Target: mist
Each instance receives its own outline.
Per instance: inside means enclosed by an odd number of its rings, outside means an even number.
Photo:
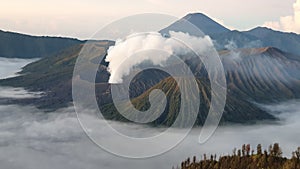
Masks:
[[[16,76],[17,74],[15,73],[21,71],[21,68],[29,63],[30,63],[37,60],[38,59],[26,59],[8,58],[4,58],[0,57],[0,79],[2,79]]]
[[[0,98],[14,98],[18,99],[27,98],[35,98],[39,97],[44,93],[40,92],[32,92],[28,91],[23,88],[4,87],[0,87]]]
[[[4,105],[0,105],[0,163],[3,168],[14,169],[20,168],[29,169],[51,168],[64,169],[78,169],[87,168],[91,169],[98,168],[105,169],[126,168],[135,169],[144,168],[148,169],[157,168],[170,168],[179,164],[184,159],[195,155],[200,158],[203,153],[212,154],[225,155],[231,153],[234,147],[239,147],[245,143],[250,143],[253,147],[260,143],[266,148],[271,144],[275,142],[280,143],[284,151],[284,156],[290,156],[290,153],[298,147],[300,142],[300,138],[298,137],[300,124],[297,120],[300,120],[300,101],[295,101],[274,105],[268,105],[263,107],[281,119],[280,123],[266,124],[263,123],[249,126],[233,125],[219,127],[212,137],[205,144],[198,144],[198,138],[201,128],[194,128],[187,138],[175,148],[165,154],[152,158],[137,160],[125,159],[111,154],[101,149],[89,140],[82,130],[72,107],[59,110],[53,113],[45,113],[32,106]],[[158,130],[148,127],[143,127],[131,124],[127,124],[116,122],[109,122],[117,128],[122,128],[123,132],[127,130],[136,135],[142,135],[146,132],[149,136],[150,133],[156,134]],[[93,117],[89,118],[91,123],[103,123],[99,119]],[[110,133],[103,132],[103,136],[110,138]],[[118,140],[113,140],[119,145]],[[145,147],[145,149],[152,147]]]

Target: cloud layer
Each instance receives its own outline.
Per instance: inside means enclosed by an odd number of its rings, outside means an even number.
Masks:
[[[290,152],[296,149],[299,145],[300,139],[297,135],[300,126],[299,101],[273,106],[268,106],[271,110],[285,112],[278,115],[283,121],[279,124],[258,124],[254,126],[227,126],[219,127],[216,132],[210,140],[204,144],[200,145],[197,141],[200,132],[200,128],[195,128],[188,136],[185,140],[174,149],[160,156],[152,158],[139,160],[124,159],[113,155],[101,149],[89,140],[80,127],[80,125],[72,108],[62,109],[54,113],[45,113],[31,106],[3,105],[0,106],[0,163],[3,168],[12,169],[16,169],[20,168],[27,169],[50,169],[54,168],[59,169],[80,169],[85,168],[94,169],[99,168],[103,169],[128,168],[135,169],[170,168],[177,165],[186,158],[195,155],[199,157],[204,153],[211,154],[217,153],[225,155],[232,152],[233,147],[239,147],[245,143],[251,143],[253,146],[261,142],[266,149],[272,142],[279,142],[282,146],[284,150],[284,155],[290,156]],[[128,132],[137,135],[143,136],[144,134],[157,133],[157,130],[151,128],[114,122],[109,122],[118,129],[122,129],[122,133]],[[90,118],[90,123],[103,123],[96,118]],[[111,134],[103,131],[103,137],[109,138]],[[116,140],[112,140],[117,144],[121,144]],[[147,149],[152,147],[144,147]]]
[[[22,67],[30,63],[31,62],[38,60],[36,59],[21,59],[11,58],[13,59],[7,58],[2,58],[0,55],[0,79],[2,79],[12,77],[17,75],[15,73],[21,70]]]
[[[280,30],[288,32],[292,32],[299,33],[300,35],[300,0],[298,0],[293,4],[294,14],[290,16],[288,16],[280,17],[279,21],[272,21],[266,22],[265,21],[264,26],[272,28],[278,30]]]

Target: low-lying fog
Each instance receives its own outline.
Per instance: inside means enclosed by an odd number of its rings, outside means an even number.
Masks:
[[[162,155],[152,158],[137,160],[126,159],[115,156],[99,148],[87,138],[80,126],[75,113],[72,108],[65,108],[53,113],[45,113],[32,106],[6,105],[0,105],[0,160],[1,168],[12,169],[71,169],[116,169],[121,168],[136,169],[171,168],[172,166],[179,165],[181,161],[188,157],[195,155],[199,157],[204,153],[223,154],[231,153],[234,147],[239,147],[245,143],[249,143],[254,146],[261,142],[266,149],[270,143],[279,142],[284,149],[284,155],[289,156],[291,152],[297,148],[300,144],[299,130],[300,126],[300,101],[294,101],[265,107],[282,119],[280,123],[276,124],[262,124],[250,126],[233,126],[219,127],[216,132],[209,141],[202,145],[197,144],[200,128],[195,128],[183,142],[174,149]],[[149,128],[143,128],[127,124],[126,125],[116,122],[112,122],[116,125],[124,127],[128,126],[137,132],[154,132],[154,130]],[[10,88],[4,88],[0,87],[0,97],[9,90],[10,97],[15,97],[15,90]],[[91,119],[91,124],[99,119]],[[108,138],[110,133],[102,133]],[[17,90],[17,97],[22,90]]]
[[[20,71],[22,67],[32,62],[38,60],[36,59],[19,59],[15,58],[11,59],[0,57],[0,79],[9,78],[7,77],[12,77],[16,76],[16,73]]]

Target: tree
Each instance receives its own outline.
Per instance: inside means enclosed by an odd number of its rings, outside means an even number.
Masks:
[[[263,145],[259,144],[257,146],[257,155],[261,155],[262,153],[262,146]]]
[[[247,145],[243,144],[242,149],[242,156],[245,156],[246,146]]]
[[[299,146],[295,152],[295,155],[298,160],[300,160],[300,148]]]
[[[282,151],[278,143],[270,145],[269,150],[272,154],[269,154],[267,150],[263,151],[261,145],[257,145],[257,155],[252,154],[248,155],[250,150],[252,153],[250,145],[244,145],[242,150],[237,151],[238,156],[229,154],[225,156],[220,156],[218,161],[216,159],[216,155],[211,155],[210,158],[204,153],[204,160],[201,159],[200,161],[196,162],[196,157],[194,156],[191,163],[189,158],[185,160],[185,161],[181,163],[181,169],[300,169],[300,147],[295,151],[293,153],[293,157],[291,158],[281,157]],[[241,155],[243,149],[245,154],[242,158]],[[175,169],[175,167],[171,168]]]
[[[241,157],[241,151],[240,148],[237,152],[238,157]]]
[[[181,166],[182,169],[185,168],[185,163],[183,162],[182,161]]]
[[[282,153],[282,151],[278,143],[274,143],[272,151],[274,153],[272,155],[277,157],[281,157]]]
[[[247,144],[246,147],[246,153],[248,157],[250,154],[251,148],[250,144]]]
[[[274,154],[273,153],[273,149],[272,145],[270,145],[268,150],[270,155]]]
[[[293,165],[295,169],[298,169],[297,166],[298,168],[298,164],[300,164],[300,147],[298,147],[297,150],[292,153],[292,155]]]
[[[236,156],[236,153],[237,149],[235,147],[233,150],[233,155]]]
[[[196,163],[196,156],[194,156],[193,159],[193,163]]]

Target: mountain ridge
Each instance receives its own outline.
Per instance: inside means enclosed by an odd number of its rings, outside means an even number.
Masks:
[[[282,51],[295,54],[300,55],[300,34],[277,31],[270,28],[260,27],[261,26],[246,31],[230,30],[224,26],[218,23],[204,14],[202,13],[190,13],[160,31],[163,34],[168,34],[169,31],[181,31],[189,34],[195,36],[202,36],[196,28],[200,29],[204,34],[210,36],[214,42],[215,47],[219,50],[228,49],[228,44],[233,43],[236,45],[236,48],[254,48],[265,47],[270,46],[278,48]],[[260,35],[264,34],[264,36]]]
[[[0,28],[0,33],[8,33],[18,35],[22,35],[30,37],[43,38],[55,38],[70,39],[82,41],[86,41],[85,40],[81,40],[77,38],[64,36],[57,35],[59,36],[52,35],[54,36],[50,35],[36,35],[25,33],[14,31],[16,32],[12,31],[9,31],[1,29]]]
[[[60,51],[72,46],[84,43],[86,41],[82,41],[74,38],[59,37],[43,36],[36,36],[23,34],[14,32],[4,31],[0,30],[0,56],[2,57],[13,58],[21,58],[25,59],[34,58],[40,58],[54,55]]]
[[[283,32],[264,27],[258,27],[245,31],[231,30],[215,21],[203,13],[190,13],[160,31],[163,34],[168,34],[169,31],[180,31],[189,33],[190,35],[199,36],[199,32],[194,29],[199,28],[205,34],[211,37],[217,50],[228,49],[229,44],[234,44],[236,48],[257,48],[270,46],[275,47],[285,52],[292,53],[300,56],[300,34]],[[80,40],[75,38],[48,36],[42,36],[28,35],[20,33],[0,30],[0,57],[15,58],[40,58],[53,55],[66,48],[87,42],[87,40]],[[18,48],[18,50],[14,49]]]
[[[243,32],[245,33],[254,36],[255,36],[260,39],[260,40],[264,45],[269,46],[276,47],[286,52],[297,54],[299,55],[300,53],[300,35],[295,33],[290,33],[278,31],[269,28],[263,27],[259,27]]]

